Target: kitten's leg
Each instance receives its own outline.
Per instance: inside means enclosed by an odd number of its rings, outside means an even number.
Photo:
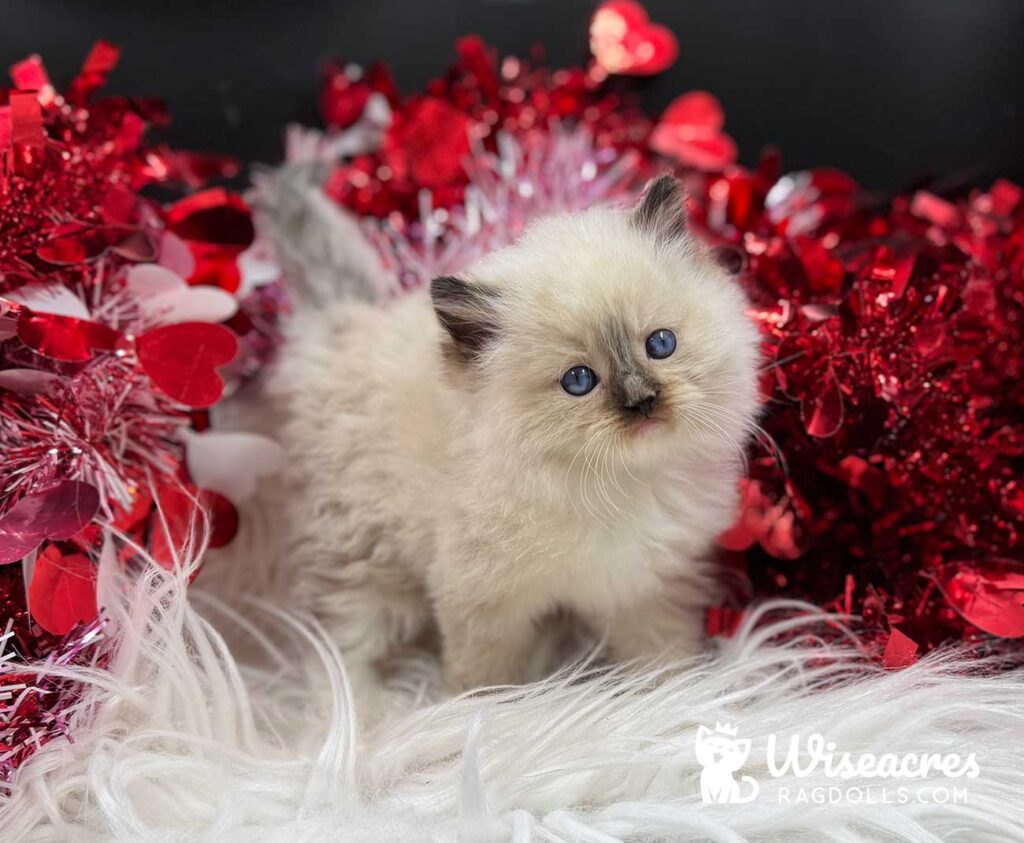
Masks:
[[[605,619],[609,648],[614,659],[620,662],[638,660],[647,664],[664,662],[697,654],[705,647],[705,615],[704,604],[684,604],[668,598],[665,594],[656,594],[645,600],[619,609],[609,618]]]
[[[438,618],[443,640],[443,653],[445,681],[450,691],[457,692],[477,687],[504,684],[518,684],[524,681],[531,651],[537,635],[532,615],[516,603],[514,612],[508,605],[500,606],[487,602],[470,606],[442,601],[439,607]]]

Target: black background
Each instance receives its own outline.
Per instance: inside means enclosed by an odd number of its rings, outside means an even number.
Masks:
[[[681,42],[680,60],[667,73],[639,84],[645,104],[657,111],[681,91],[704,87],[721,98],[744,162],[752,163],[765,143],[780,145],[788,169],[824,164],[842,167],[870,188],[899,189],[931,176],[980,184],[999,173],[1024,182],[1024,2],[1020,0],[646,0],[652,20],[669,25]],[[104,36],[125,48],[108,91],[165,97],[176,120],[169,139],[183,147],[229,152],[247,161],[275,162],[281,155],[281,131],[289,120],[317,124],[316,94],[321,62],[330,56],[363,63],[379,58],[391,63],[403,93],[413,92],[449,65],[455,38],[474,31],[504,51],[526,56],[535,43],[543,43],[551,66],[579,63],[587,57],[586,28],[595,3],[588,0],[498,0],[310,2],[148,0],[0,0],[0,59],[5,66],[31,52],[41,52],[58,87],[70,80],[93,40]]]

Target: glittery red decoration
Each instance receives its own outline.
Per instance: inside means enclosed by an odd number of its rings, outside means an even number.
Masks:
[[[725,115],[717,99],[707,92],[694,91],[678,97],[666,109],[651,135],[650,144],[652,149],[675,160],[682,166],[711,171],[718,171],[735,162],[737,154],[736,143],[723,131]]]
[[[180,432],[194,421],[184,406],[207,407],[220,397],[224,386],[217,368],[235,357],[239,342],[228,328],[208,323],[159,324],[161,320],[190,313],[192,318],[225,318],[241,306],[227,292],[239,289],[238,256],[254,239],[249,209],[240,198],[225,191],[208,191],[175,204],[167,213],[139,193],[149,183],[197,185],[206,177],[237,173],[237,165],[225,157],[185,153],[145,144],[147,126],[167,122],[162,107],[151,101],[95,96],[116,62],[119,50],[101,42],[92,50],[80,75],[62,95],[56,91],[37,56],[12,67],[15,90],[0,94],[0,382],[0,560],[0,584],[0,782],[42,743],[66,731],[67,714],[77,703],[74,683],[18,666],[37,659],[54,664],[102,664],[105,649],[96,604],[96,565],[110,526],[129,535],[140,547],[155,548],[153,491],[183,472],[184,446]],[[190,276],[192,284],[213,284],[219,291],[187,290],[170,302],[166,285],[129,284],[130,269],[156,261]],[[237,513],[229,502],[203,491],[198,501],[213,512],[214,542],[228,541],[237,528]],[[114,559],[132,565],[136,552],[127,544],[115,548]],[[264,348],[246,364],[251,372],[269,352]],[[171,538],[184,544],[190,537],[180,531]],[[247,339],[260,332],[250,320]],[[239,311],[232,324],[242,325],[246,317]],[[273,312],[260,315],[270,325]]]
[[[520,136],[548,132],[552,121],[566,119],[588,125],[598,146],[626,150],[646,145],[650,129],[649,118],[637,108],[633,97],[608,84],[607,74],[598,68],[569,68],[557,70],[533,66],[513,56],[501,59],[477,36],[468,36],[455,43],[458,60],[445,76],[430,83],[424,93],[400,102],[390,82],[376,82],[373,89],[387,96],[394,108],[393,122],[380,149],[342,162],[331,173],[324,187],[329,195],[358,214],[387,218],[400,230],[419,217],[421,188],[430,186],[433,206],[445,208],[462,201],[468,180],[463,160],[472,149],[495,150],[500,131]],[[341,125],[331,110],[339,106],[329,95],[337,77],[330,73],[322,102],[328,124]],[[385,69],[377,68],[378,79],[391,80]],[[355,100],[347,100],[345,106],[355,107]]]
[[[678,44],[673,33],[665,27],[651,23],[644,8],[634,0],[609,0],[599,6],[590,24],[590,46],[598,64],[608,73],[630,75],[652,75],[662,72],[672,65],[678,56]]]

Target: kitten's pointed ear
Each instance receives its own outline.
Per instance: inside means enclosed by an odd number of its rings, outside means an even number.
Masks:
[[[462,360],[471,361],[476,360],[498,332],[497,313],[496,309],[498,294],[494,289],[452,276],[442,276],[432,280],[430,290],[433,306],[439,320],[451,339],[453,348]]]
[[[631,213],[631,223],[640,230],[650,233],[660,240],[672,240],[680,237],[686,232],[686,213],[684,192],[680,183],[674,176],[666,173],[649,182],[639,202]]]

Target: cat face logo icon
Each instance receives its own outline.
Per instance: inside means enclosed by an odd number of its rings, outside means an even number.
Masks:
[[[751,776],[745,775],[741,778],[742,783],[750,786],[746,793],[741,793],[740,784],[733,775],[743,766],[750,752],[751,744],[750,739],[736,740],[737,729],[726,724],[716,723],[714,731],[702,725],[698,730],[695,748],[696,758],[703,768],[700,778],[702,801],[706,803],[741,803],[753,801],[759,791],[759,785]]]

